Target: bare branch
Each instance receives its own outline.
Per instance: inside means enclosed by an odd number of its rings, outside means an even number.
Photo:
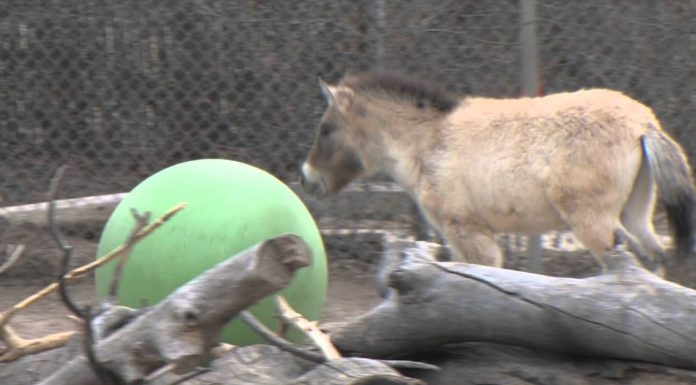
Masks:
[[[14,360],[28,354],[33,354],[57,348],[62,346],[76,333],[73,331],[61,332],[34,339],[25,339],[16,334],[12,327],[5,325],[0,328],[0,339],[8,345],[8,349],[0,355],[0,363]]]
[[[147,384],[152,382],[165,375],[168,374],[172,373],[176,368],[176,364],[171,363],[166,365],[165,365],[152,372],[146,376],[143,382]]]
[[[37,292],[4,311],[0,313],[0,341],[4,341],[8,345],[8,350],[0,355],[0,362],[12,361],[22,356],[56,348],[64,345],[75,332],[71,331],[53,334],[39,338],[29,340],[19,337],[7,324],[16,314],[59,288],[59,282],[54,282]],[[69,283],[80,277],[122,255],[129,250],[125,245],[121,245],[97,260],[76,268],[62,276],[64,283]],[[132,246],[150,234],[170,219],[177,213],[186,207],[186,204],[179,204],[168,211],[155,221],[139,231],[132,238]]]
[[[177,368],[175,364],[168,364],[154,371],[144,378],[143,383],[147,384],[151,383],[160,378],[166,375],[178,376],[167,385],[174,385],[179,384],[195,377],[204,373],[206,373],[211,369],[203,367],[195,369],[189,373],[182,375],[177,375],[173,373]]]
[[[47,214],[48,216],[48,222],[52,233],[56,241],[61,247],[64,250],[70,247],[66,245],[61,233],[57,227],[57,222],[55,219],[55,198],[57,194],[60,182],[67,168],[68,167],[64,165],[59,167],[50,182],[48,194],[48,199],[49,205]]]
[[[172,373],[181,374],[197,369],[199,365],[210,357],[210,351],[216,344],[217,339],[225,325],[243,310],[265,297],[288,286],[294,277],[296,270],[310,264],[312,256],[308,245],[299,237],[289,234],[270,239],[255,245],[220,263],[175,291],[153,308],[107,337],[96,342],[96,354],[102,364],[118,374],[127,383],[141,383],[149,375],[163,366],[175,364]],[[75,358],[43,380],[42,384],[68,384],[75,385],[96,383],[98,379],[83,356]],[[229,292],[230,286],[236,289]]]
[[[67,282],[71,282],[76,279],[109,262],[123,254],[127,249],[122,245],[94,261],[74,269],[66,274],[64,278]],[[0,326],[4,325],[17,313],[33,303],[43,298],[54,291],[58,288],[58,283],[52,283],[39,291],[23,300],[0,314]],[[155,221],[145,228],[134,237],[134,243],[138,242],[158,228],[172,217],[178,212],[185,208],[187,205],[182,203],[172,208]]]
[[[237,346],[231,344],[219,342],[217,345],[212,348],[211,349],[211,356],[215,358],[219,358],[236,349],[237,349]]]
[[[135,236],[147,226],[150,220],[151,212],[146,212],[140,215],[135,208],[131,208],[131,212],[136,223],[124,243],[124,251],[115,269],[109,289],[108,294],[107,301],[111,303],[115,303],[119,284],[123,269],[135,242]]]
[[[308,361],[319,364],[328,361],[325,357],[321,355],[296,346],[283,338],[274,333],[262,323],[250,312],[246,310],[240,313],[241,319],[251,328],[273,345],[281,349]],[[438,366],[421,362],[405,360],[380,360],[378,361],[394,368],[404,368],[424,370],[440,370]]]
[[[60,166],[51,180],[48,193],[48,200],[49,204],[48,211],[48,222],[54,239],[63,253],[63,257],[58,278],[59,294],[66,307],[75,315],[82,319],[86,318],[84,314],[68,295],[66,285],[64,281],[64,275],[68,272],[69,264],[73,254],[73,248],[65,240],[58,226],[55,211],[55,200],[57,195],[61,180],[68,166]]]
[[[407,369],[430,370],[441,370],[441,368],[435,365],[430,364],[422,362],[409,360],[393,360],[377,359],[376,361],[381,362],[391,367],[396,368]]]
[[[11,254],[8,258],[0,267],[0,276],[6,271],[12,267],[19,259],[25,249],[25,245],[19,244],[10,249],[13,250],[9,251],[10,250],[9,245],[8,248],[8,254]]]
[[[276,304],[283,319],[294,326],[309,337],[320,350],[325,358],[329,360],[342,357],[333,345],[329,337],[318,328],[316,322],[311,322],[307,320],[300,314],[293,310],[287,302],[282,296],[275,296]]]
[[[89,307],[86,307],[84,312],[85,316],[84,330],[83,349],[90,365],[102,384],[107,385],[116,385],[125,384],[118,374],[101,364],[98,360],[95,353],[95,340],[92,328],[92,315]]]
[[[240,313],[241,319],[252,329],[269,342],[281,349],[311,362],[318,363],[322,363],[326,361],[325,357],[321,355],[298,347],[274,333],[261,322],[250,312],[246,310]]]
[[[81,310],[70,297],[67,291],[67,285],[65,281],[65,276],[68,272],[69,267],[73,254],[73,247],[67,243],[61,233],[57,222],[55,204],[56,197],[62,176],[63,176],[67,166],[61,166],[52,179],[50,184],[48,196],[49,205],[48,214],[48,219],[52,234],[56,242],[63,251],[63,258],[60,271],[58,278],[58,282],[60,297],[67,308],[76,316],[84,320],[84,332],[83,347],[85,354],[92,369],[103,384],[112,385],[117,385],[123,382],[118,375],[104,367],[98,360],[94,352],[94,338],[91,321],[92,319],[90,305]],[[140,223],[137,223],[134,233],[141,229]],[[123,261],[128,253],[124,253],[124,257],[118,267],[122,268]],[[130,244],[133,237],[132,233],[128,239]],[[130,250],[131,245],[127,245],[127,250]],[[136,220],[141,219],[136,216]]]

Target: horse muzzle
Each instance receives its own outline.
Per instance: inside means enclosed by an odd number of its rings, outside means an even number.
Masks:
[[[318,198],[322,198],[330,194],[324,179],[319,173],[306,162],[302,164],[300,171],[300,182],[305,192],[313,196]]]

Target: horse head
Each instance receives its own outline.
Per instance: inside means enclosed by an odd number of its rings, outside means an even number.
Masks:
[[[355,142],[355,127],[353,93],[349,88],[329,85],[320,79],[322,93],[329,104],[319,123],[312,147],[300,170],[302,185],[306,192],[318,197],[322,197],[338,192],[349,183],[364,174],[364,167]]]

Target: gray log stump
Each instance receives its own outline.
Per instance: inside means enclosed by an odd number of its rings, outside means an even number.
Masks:
[[[441,368],[437,371],[425,371],[403,370],[403,374],[410,377],[418,378],[430,385],[560,385],[677,385],[696,384],[696,371],[692,371],[654,364],[631,361],[572,356],[516,346],[484,342],[471,342],[448,345],[438,350],[425,352],[418,357]]]
[[[638,361],[690,369],[696,369],[696,291],[666,281],[640,268],[632,254],[617,248],[606,256],[609,266],[609,274],[582,279],[552,277],[517,271],[457,263],[415,262],[401,265],[389,275],[390,297],[369,312],[332,331],[331,338],[342,353],[373,358],[392,358],[436,350],[447,344],[462,342],[485,341],[577,356],[609,358]]]
[[[189,385],[218,384],[234,385],[249,384],[325,385],[352,384],[389,384],[422,385],[423,381],[405,377],[382,361],[360,358],[339,358],[317,365],[270,346],[258,345],[236,349],[215,360],[195,377],[187,378],[190,373],[198,373],[199,367],[210,355],[222,327],[238,313],[267,295],[286,287],[293,277],[296,270],[311,263],[310,250],[302,240],[294,236],[281,236],[261,243],[218,265],[177,290],[157,305],[143,313],[122,307],[112,306],[94,320],[93,327],[96,340],[95,353],[101,364],[118,375],[125,383],[140,383],[157,370],[169,365],[172,370],[152,380],[147,381],[148,385],[180,383]],[[73,385],[102,383],[83,354],[81,336],[78,335],[63,348],[23,357],[16,361],[0,365],[0,384],[24,385],[37,383],[54,385],[69,384]]]
[[[118,322],[95,319],[96,328],[95,335],[98,340],[94,348],[96,357],[107,370],[118,375],[126,384],[144,380],[151,372],[165,365],[173,366],[173,373],[184,373],[192,370],[208,358],[222,328],[238,313],[266,296],[286,287],[291,281],[296,270],[311,263],[311,252],[305,242],[293,235],[278,237],[262,242],[219,264],[178,289],[156,306],[117,330],[109,331],[109,326]],[[71,384],[76,385],[101,383],[85,357],[80,354],[44,380],[40,384]]]
[[[265,345],[255,345],[238,349],[215,361],[209,372],[200,375],[185,382],[184,385],[210,385],[214,384],[237,385],[257,384],[262,385],[318,385],[383,384],[424,385],[422,381],[401,376],[397,371],[379,361],[361,358],[343,358],[335,359],[320,365],[310,364],[286,352],[281,351],[277,348]]]
[[[250,384],[263,385],[360,385],[379,384],[425,385],[422,381],[402,376],[399,372],[379,361],[361,358],[341,358],[318,365],[308,362],[272,346],[266,345],[254,345],[236,349],[213,361],[206,371],[179,383],[183,385],[246,385]],[[71,346],[24,357],[17,361],[11,363],[0,365],[0,384],[24,385],[35,384],[59,369],[66,362],[80,354],[79,343],[75,340]],[[169,385],[184,377],[169,374],[147,384],[150,385]]]

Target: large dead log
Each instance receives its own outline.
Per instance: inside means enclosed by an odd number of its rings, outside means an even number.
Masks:
[[[187,372],[193,369],[209,356],[210,349],[215,345],[222,327],[238,313],[262,298],[287,286],[293,277],[295,270],[310,263],[312,254],[306,244],[298,237],[289,235],[274,238],[259,244],[220,264],[178,289],[159,304],[95,344],[95,355],[102,366],[128,383],[142,380],[151,372],[165,365],[171,365],[175,373]],[[79,355],[46,379],[41,384],[90,384],[101,383],[85,357]],[[105,332],[102,328],[96,332],[98,336]]]
[[[380,361],[360,358],[338,358],[320,365],[313,364],[275,347],[266,345],[254,345],[236,349],[213,361],[202,373],[179,383],[183,385],[245,385],[249,384],[264,385],[318,385],[383,384],[424,385],[422,381],[400,375],[395,369]],[[66,347],[23,357],[18,361],[0,365],[0,384],[27,385],[34,384],[60,368],[64,362],[80,352],[80,342],[76,340]],[[148,383],[148,385],[168,385],[176,383],[184,377],[169,373]]]
[[[249,384],[262,385],[367,385],[425,385],[422,381],[402,376],[394,369],[379,361],[359,358],[338,358],[321,365],[309,364],[291,354],[274,347],[265,345],[254,345],[247,347],[240,348],[213,362],[210,370],[183,383],[183,385],[214,385],[218,384],[233,385],[245,385]],[[168,378],[157,383],[168,384],[173,383]]]
[[[439,348],[445,344],[470,341],[486,341],[576,355],[641,361],[683,368],[696,369],[696,291],[668,282],[640,268],[632,254],[617,248],[606,256],[610,269],[608,274],[582,279],[553,277],[476,265],[424,261],[402,264],[389,274],[390,297],[366,314],[332,331],[331,339],[342,353],[376,358],[405,356]]]
[[[113,210],[118,204],[125,197],[126,193],[113,194],[60,200],[56,201],[56,209],[63,225],[68,224],[82,223],[90,221],[106,221]],[[35,226],[48,226],[47,212],[48,202],[35,203],[17,206],[4,207],[0,207],[0,218],[4,218],[13,226],[18,226],[26,224],[31,224]]]
[[[109,310],[94,320],[95,356],[103,367],[119,376],[117,383],[139,383],[159,370],[166,369],[158,377],[144,381],[151,385],[176,383],[189,384],[301,384],[305,385],[344,384],[386,384],[423,385],[422,381],[402,376],[386,362],[360,358],[336,358],[319,365],[310,362],[274,347],[259,345],[235,349],[212,362],[210,366],[200,371],[194,368],[208,357],[222,326],[241,310],[270,293],[284,287],[290,282],[295,270],[310,263],[310,252],[305,243],[295,236],[283,236],[264,242],[217,266],[178,290],[154,308],[143,313],[128,308],[111,306]],[[24,357],[17,361],[0,366],[0,383],[30,384],[43,379],[39,384],[95,384],[102,383],[82,353],[83,342],[77,334],[67,347]],[[131,321],[124,326],[118,326],[125,320]],[[197,374],[189,378],[188,373]]]
[[[419,358],[439,367],[439,371],[404,370],[405,375],[418,378],[430,385],[489,385],[493,384],[536,385],[679,385],[696,384],[696,371],[683,370],[661,365],[614,359],[581,357],[570,355],[549,353],[545,351],[502,344],[483,342],[469,342],[445,346],[441,350],[423,352]]]

